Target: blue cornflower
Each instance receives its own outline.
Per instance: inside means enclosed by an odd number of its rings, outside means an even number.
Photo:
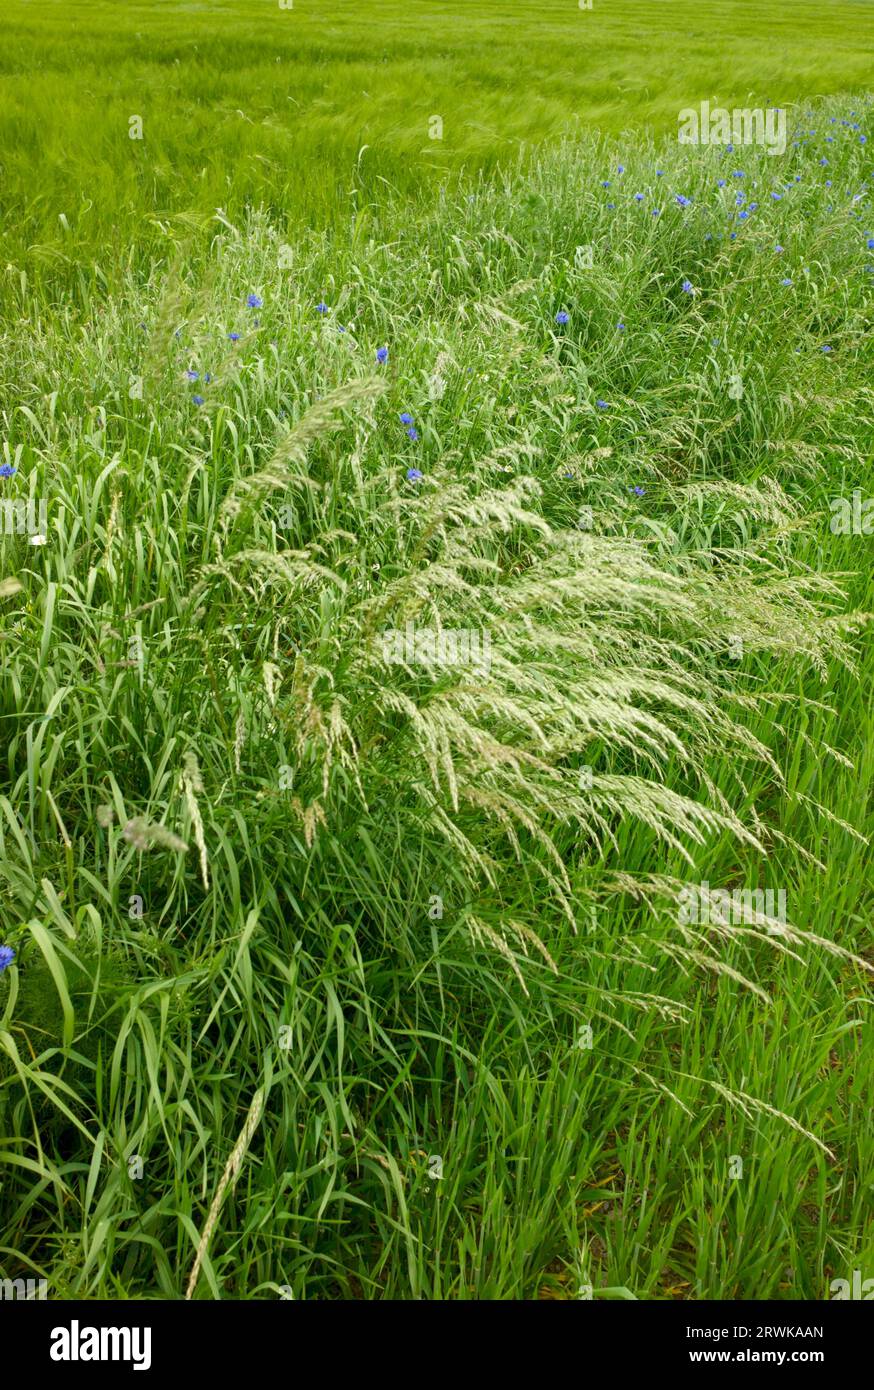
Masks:
[[[742,171],[733,171],[733,177],[741,179],[745,177],[744,172]]]
[[[694,293],[693,287],[690,281],[688,279],[683,281],[681,288],[684,293],[690,294]]]
[[[771,195],[772,199],[776,201],[781,200],[782,196],[780,193],[774,192],[772,191]]]
[[[241,335],[236,332],[230,332],[227,337],[232,341],[238,341]]]
[[[316,307],[316,312],[324,315],[329,312],[328,306],[324,302],[320,302]]]
[[[874,249],[874,237],[869,237],[866,244],[868,249]]]
[[[792,284],[792,280],[789,278],[785,278],[781,280],[781,285],[789,288]]]
[[[623,174],[625,170],[624,169],[624,165],[623,167],[621,164],[617,166],[617,171],[619,174]]]
[[[683,207],[686,207],[690,205],[692,200],[684,195],[676,194],[675,197],[678,204]]]
[[[602,186],[606,188],[610,188],[610,181],[606,180],[602,181]]]
[[[826,157],[822,157],[819,161],[820,166],[825,166],[828,164],[828,160]]]
[[[617,331],[623,334],[626,330],[626,326],[622,321],[617,324]]]
[[[409,468],[407,472],[406,476],[409,481],[414,482],[420,481],[424,476],[421,470],[417,468]]]
[[[0,477],[7,478],[11,477],[18,471],[15,467],[7,463],[3,463],[0,467]]]
[[[783,246],[779,244],[776,244],[774,249],[776,253],[782,253],[784,250]]]
[[[629,487],[629,491],[633,493],[634,495],[639,497],[645,495],[645,488],[639,485],[635,485],[634,487]]]
[[[564,325],[568,323],[569,319],[569,314],[565,311],[557,311],[555,318],[555,322],[560,325]]]
[[[209,384],[211,380],[211,374],[209,373],[205,373],[204,378],[205,383]]]
[[[597,408],[604,410],[609,409],[609,403],[601,399],[597,399],[596,404]]]
[[[399,417],[401,424],[408,426],[413,424],[413,416],[407,412],[402,412]]]
[[[252,292],[247,298],[247,305],[251,308],[258,308],[262,307],[263,302],[262,298]]]
[[[191,381],[195,381],[199,379],[199,373],[190,369],[186,371],[186,375],[187,379]]]
[[[407,434],[410,439],[414,441],[417,441],[419,437],[418,432],[414,426],[410,426],[407,430]]]
[[[664,176],[664,171],[662,170],[656,170],[656,177],[660,177]]]
[[[723,177],[717,180],[717,187],[721,188],[726,185],[726,181]]]
[[[615,204],[611,202],[606,204],[607,211],[608,210],[614,210],[615,208]]]
[[[832,352],[833,348],[829,345],[823,345],[820,349],[822,352],[827,354]]]
[[[15,957],[15,952],[10,946],[2,945],[0,948],[0,974],[11,965]]]
[[[196,406],[202,406],[204,403],[204,398],[196,393],[192,398],[193,402]]]
[[[652,210],[652,216],[657,217],[660,215],[660,210],[656,208]]]
[[[383,364],[387,362],[388,358],[388,348],[384,346],[378,349],[376,354],[377,362]]]
[[[644,197],[643,193],[636,193],[634,196],[634,200],[638,202],[642,202]]]

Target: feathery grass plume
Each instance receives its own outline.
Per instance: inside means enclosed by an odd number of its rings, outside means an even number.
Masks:
[[[182,853],[188,852],[188,844],[162,825],[150,821],[145,817],[135,817],[126,823],[121,830],[124,838],[142,852],[156,846]],[[111,824],[112,808],[102,807],[98,811],[98,818],[103,826]],[[100,820],[100,814],[109,811],[110,820]]]
[[[290,469],[304,460],[311,443],[343,427],[340,413],[356,405],[366,406],[374,402],[386,389],[386,384],[381,378],[369,377],[351,381],[337,388],[308,408],[297,423],[287,430],[276,446],[266,466],[257,472],[241,478],[228,492],[219,511],[219,522],[226,529],[246,510],[250,510],[272,491],[288,489],[290,482]]]
[[[243,1128],[227,1162],[214,1196],[198,1246],[186,1289],[186,1300],[190,1300],[195,1290],[201,1267],[220,1213],[222,1203],[229,1185],[236,1181],[244,1158],[262,1116],[266,1090],[262,1087],[255,1093]]]
[[[242,755],[246,740],[247,728],[245,714],[240,709],[235,727],[234,752],[234,764],[236,773],[240,773]]]
[[[185,318],[185,307],[189,301],[191,292],[183,277],[183,268],[185,260],[184,248],[179,248],[167,271],[160,296],[155,307],[154,319],[149,328],[146,348],[142,363],[143,382],[150,395],[165,378],[168,368],[167,353],[176,332]]]
[[[209,880],[207,854],[203,824],[196,795],[203,794],[204,788],[197,759],[193,751],[189,750],[185,753],[182,777],[182,782],[186,803],[194,830],[195,839],[199,852],[200,871],[205,891],[209,891]]]

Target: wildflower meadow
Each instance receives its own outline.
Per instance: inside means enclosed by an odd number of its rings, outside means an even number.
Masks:
[[[0,1292],[34,1301],[482,1301],[823,1303],[874,1298],[871,835],[874,500],[874,105],[869,91],[872,18],[860,4],[601,4],[255,3],[9,3],[2,80],[0,604]]]

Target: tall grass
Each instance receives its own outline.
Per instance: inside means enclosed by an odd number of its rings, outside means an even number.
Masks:
[[[783,158],[577,140],[430,202],[388,197],[370,226],[294,239],[266,212],[171,224],[168,265],[77,312],[21,300],[29,329],[4,342],[4,380],[19,384],[2,417],[12,475],[2,496],[48,500],[46,543],[3,537],[1,904],[14,964],[0,975],[0,1248],[4,1265],[45,1274],[55,1296],[257,1297],[568,1297],[589,1285],[609,1296],[824,1296],[828,1277],[865,1258],[872,1136],[863,1101],[870,1074],[865,787],[872,760],[866,537],[832,533],[828,501],[870,484],[870,162],[843,106],[800,117],[815,132]],[[789,921],[754,912],[700,926],[678,911],[684,887],[786,889]],[[488,633],[489,663],[387,658],[386,634]],[[758,208],[739,221],[736,188]]]

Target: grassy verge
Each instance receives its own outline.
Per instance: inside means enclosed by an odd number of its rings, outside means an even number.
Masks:
[[[20,288],[28,329],[4,343],[3,378],[28,384],[5,414],[9,499],[46,501],[46,529],[2,540],[0,904],[15,962],[0,975],[0,1244],[4,1263],[46,1275],[55,1296],[181,1295],[201,1245],[196,1297],[579,1297],[827,1297],[828,1279],[870,1267],[870,887],[865,868],[871,757],[868,537],[832,528],[834,499],[870,489],[870,159],[846,107],[822,105],[784,158],[579,140],[433,201],[388,198],[348,229],[293,242],[266,211],[177,234],[172,269],[78,310],[43,315]],[[689,918],[688,889],[785,892],[786,919],[749,901],[720,921]],[[238,1144],[239,1176],[222,1190],[222,1172]],[[452,632],[455,658],[426,644]]]

